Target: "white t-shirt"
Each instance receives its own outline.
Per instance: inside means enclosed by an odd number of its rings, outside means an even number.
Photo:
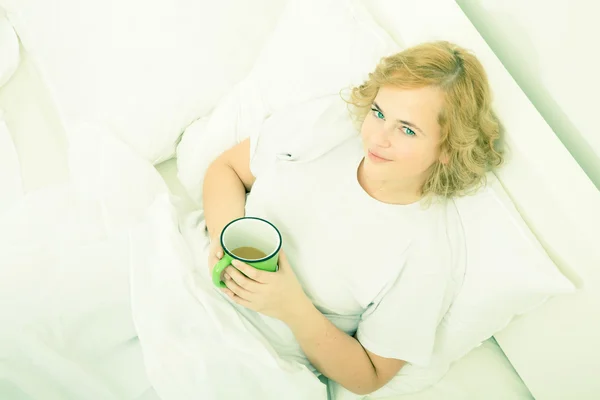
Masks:
[[[462,281],[464,268],[457,256],[457,246],[464,246],[459,219],[452,202],[440,201],[425,208],[419,203],[408,205],[385,204],[369,196],[357,181],[357,169],[364,155],[360,138],[354,130],[343,142],[316,158],[300,159],[293,154],[293,148],[287,151],[270,139],[269,134],[251,138],[251,168],[256,180],[246,203],[246,215],[261,217],[273,223],[281,232],[285,251],[296,274],[306,293],[318,309],[341,330],[356,337],[366,349],[382,357],[400,359],[418,366],[427,366],[433,353],[437,326],[448,309]],[[272,332],[273,321],[261,316],[265,331]],[[255,318],[254,323],[260,330],[262,323]]]

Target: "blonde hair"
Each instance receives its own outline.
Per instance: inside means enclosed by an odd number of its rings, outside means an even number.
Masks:
[[[409,89],[430,86],[440,87],[445,96],[444,105],[438,119],[441,129],[440,151],[447,156],[447,163],[436,161],[430,169],[431,173],[422,187],[423,196],[435,194],[447,197],[466,194],[469,190],[475,190],[485,183],[485,172],[502,164],[503,156],[497,146],[501,133],[501,125],[492,108],[492,98],[487,76],[479,60],[465,49],[445,40],[417,45],[382,59],[364,83],[351,89],[350,98],[346,100],[351,106],[351,111],[357,123],[362,125],[381,86],[391,86]]]

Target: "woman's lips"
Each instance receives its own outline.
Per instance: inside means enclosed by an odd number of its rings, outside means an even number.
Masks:
[[[369,159],[374,162],[377,163],[382,163],[392,161],[387,159],[386,159],[377,155],[373,153],[369,150],[368,153]]]

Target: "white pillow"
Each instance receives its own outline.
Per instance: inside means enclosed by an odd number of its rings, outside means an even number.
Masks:
[[[522,218],[495,175],[488,173],[486,186],[474,195],[454,198],[454,203],[458,211],[465,235],[466,247],[466,273],[462,287],[442,323],[436,344],[449,360],[455,360],[465,355],[476,346],[507,326],[514,317],[524,314],[541,305],[552,295],[571,293],[575,291],[575,286],[561,274]]]
[[[118,140],[107,130],[92,124],[84,123],[73,126],[75,134],[69,144],[68,156],[71,186],[81,201],[89,204],[96,203],[100,205],[102,213],[102,224],[108,232],[116,231],[129,225],[139,218],[154,201],[158,195],[168,193],[168,188],[158,172],[149,161],[144,159],[125,144]]]
[[[383,29],[376,24],[361,0],[335,0],[315,1],[291,0],[282,15],[277,26],[261,52],[248,78],[257,87],[267,111],[271,112],[324,95],[339,93],[341,88],[362,83],[377,61],[383,56],[398,50],[398,46]]]
[[[213,1],[103,0],[0,0],[4,4],[25,48],[36,63],[52,94],[68,131],[72,119],[78,118],[107,126],[145,158],[155,164],[173,155],[177,138],[192,121],[208,113],[228,90],[248,73],[264,41],[272,30],[284,5],[285,0],[261,0],[249,2],[234,0]]]
[[[18,38],[11,24],[3,14],[2,10],[0,8],[0,87],[2,87],[10,78],[16,70],[19,64],[20,59],[19,54],[19,43]]]
[[[242,117],[242,104],[240,96],[240,85],[238,85],[220,102],[210,117],[197,120],[186,129],[177,148],[177,162],[178,172],[177,177],[192,199],[198,206],[202,204],[202,187],[206,171],[213,160],[223,152],[237,143],[238,132],[247,132],[251,129],[254,122],[261,121],[264,117],[263,111],[260,107],[260,102],[248,102],[249,106],[259,103],[259,107],[253,107],[256,111],[248,120]]]
[[[209,164],[223,151],[260,129],[263,120],[269,115],[290,106],[323,96],[337,94],[342,89],[362,82],[381,57],[398,50],[398,45],[377,25],[359,0],[290,0],[273,33],[262,50],[251,72],[217,107],[207,122],[199,122],[185,132],[177,149],[179,179],[195,201],[200,205],[203,178]]]

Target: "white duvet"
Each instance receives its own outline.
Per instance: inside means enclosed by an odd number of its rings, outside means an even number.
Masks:
[[[178,230],[174,220],[176,215],[165,195],[153,204],[147,218],[131,232],[132,298],[133,316],[144,353],[149,376],[158,394],[165,400],[194,398],[211,399],[327,399],[327,387],[302,364],[281,358],[278,354],[282,349],[276,344],[267,342],[243,315],[243,310],[238,311],[221,292],[214,288],[208,276],[206,265],[208,241],[205,235],[201,212],[183,216]]]
[[[2,210],[0,223],[0,399],[61,399],[156,399],[145,374],[142,356],[131,319],[129,291],[129,246],[128,229],[159,193],[166,193],[166,187],[156,172],[130,152],[125,146],[107,137],[72,142],[70,163],[73,171],[70,182],[30,192]]]

